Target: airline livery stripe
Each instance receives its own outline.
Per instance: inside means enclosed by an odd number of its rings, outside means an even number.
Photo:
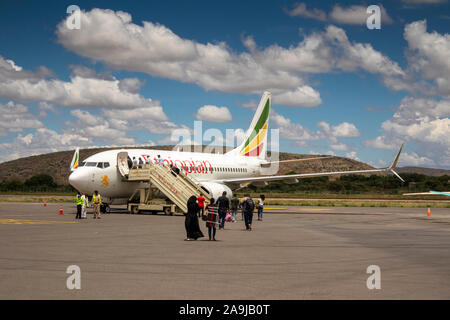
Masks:
[[[263,142],[265,137],[267,133],[267,129],[268,125],[267,122],[264,127],[259,133],[253,140],[241,153],[246,153],[257,146],[262,142]]]
[[[248,152],[242,155],[247,156],[259,156],[262,151],[264,143],[262,143],[255,148]]]
[[[258,121],[252,131],[244,146],[241,151],[245,151],[244,150],[256,136],[267,121],[269,116],[270,107],[269,98],[266,102],[265,106]]]

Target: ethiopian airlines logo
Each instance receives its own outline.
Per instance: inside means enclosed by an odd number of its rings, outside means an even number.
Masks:
[[[106,188],[107,186],[108,188],[109,183],[109,179],[107,175],[103,176],[101,181],[101,185]]]

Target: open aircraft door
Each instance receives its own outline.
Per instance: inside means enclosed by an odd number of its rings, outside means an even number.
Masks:
[[[122,176],[127,178],[129,173],[128,158],[128,152],[124,151],[125,152],[119,152],[117,155],[117,167],[119,171]]]

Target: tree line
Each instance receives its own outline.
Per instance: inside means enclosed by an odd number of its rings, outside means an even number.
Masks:
[[[58,185],[54,180],[52,176],[45,174],[39,174],[31,177],[23,182],[16,179],[7,180],[0,182],[0,192],[71,192],[75,190],[69,185]]]

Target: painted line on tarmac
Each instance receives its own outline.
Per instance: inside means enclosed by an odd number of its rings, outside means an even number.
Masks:
[[[18,219],[0,219],[0,225],[24,225],[22,224],[31,225],[39,225],[58,224],[77,223],[79,222],[71,221],[64,221],[44,220],[38,220]]]
[[[44,207],[43,203],[29,202],[24,202],[16,201],[18,202],[8,201],[0,201],[0,204],[8,204],[15,205],[19,204],[24,205],[42,205]],[[47,203],[47,206],[55,206],[61,205],[58,203]]]
[[[323,208],[299,208],[281,207],[283,208],[277,207],[278,208],[265,207],[264,210],[285,210],[308,211],[331,211],[335,209]]]

